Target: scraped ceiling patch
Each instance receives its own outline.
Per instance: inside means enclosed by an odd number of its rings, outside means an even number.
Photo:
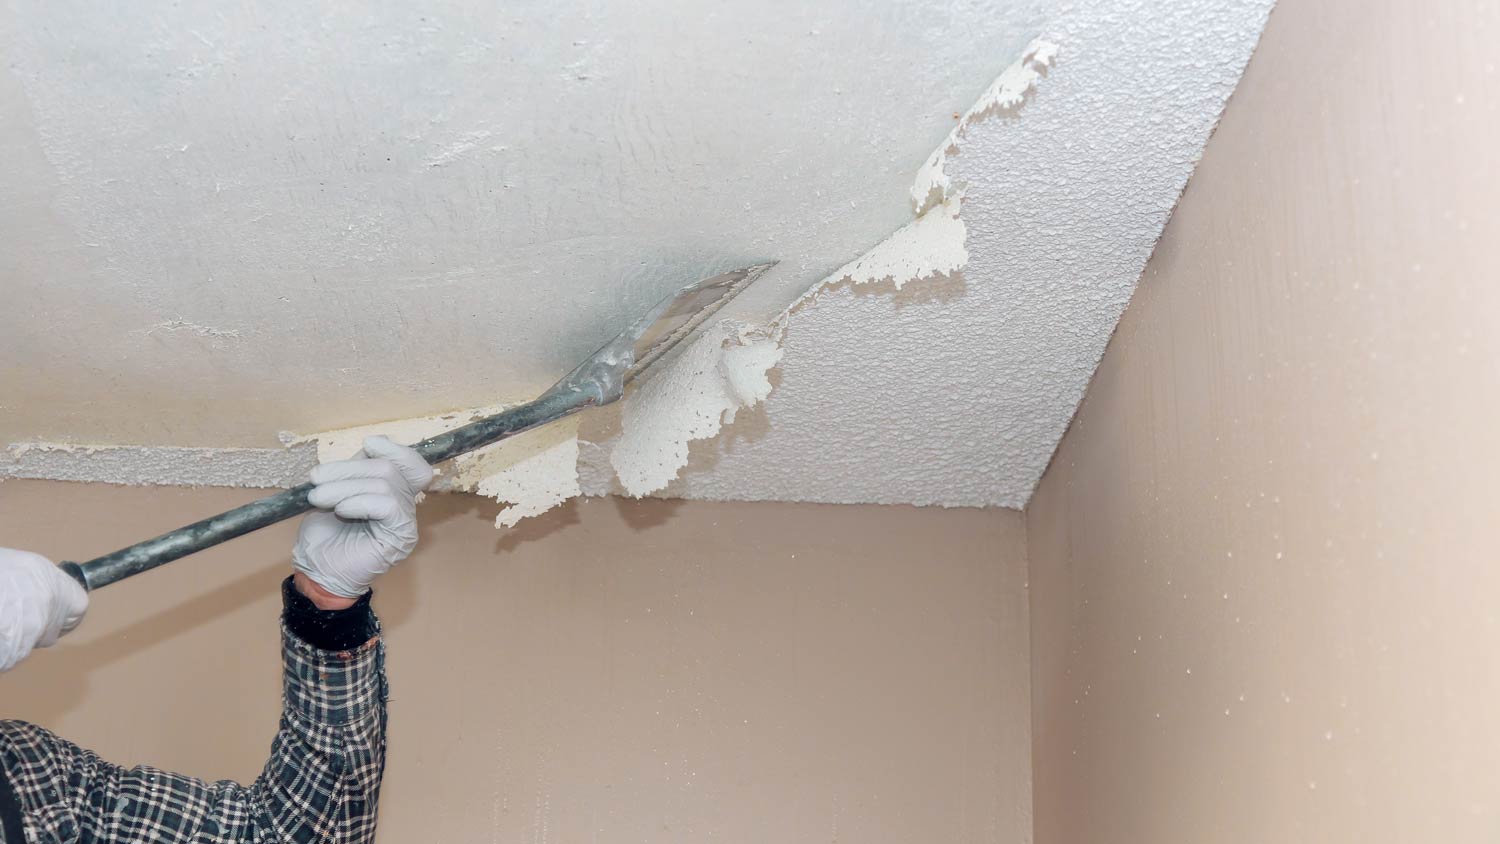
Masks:
[[[891,280],[898,290],[906,283],[958,271],[967,259],[957,192],[860,257],[841,268],[809,290],[767,326],[752,326],[726,319],[709,326],[633,388],[621,402],[619,432],[605,446],[622,492],[638,497],[658,492],[673,481],[688,461],[690,442],[715,436],[741,409],[756,406],[772,392],[769,374],[781,358],[780,341],[784,323],[821,290],[838,283],[863,284]],[[471,491],[513,504],[500,512],[496,527],[512,527],[520,518],[537,515],[579,494],[579,417],[575,415],[454,460],[441,488]],[[321,433],[304,438],[317,441],[320,460],[341,459],[358,451],[364,436],[383,432],[410,443],[499,410],[493,407]]]
[[[495,519],[496,527],[512,527],[522,518],[538,515],[580,493],[577,468],[579,449],[577,430],[579,419],[575,416],[523,434],[498,444],[491,453],[480,458],[477,463],[491,461],[498,467],[492,472],[481,465],[471,470],[479,479],[472,489],[479,494],[512,505],[502,509]]]
[[[995,80],[923,166],[912,189],[917,218],[874,247],[814,285],[766,326],[751,326],[725,319],[708,328],[623,398],[618,433],[605,446],[623,492],[638,497],[664,490],[688,463],[690,442],[713,437],[742,410],[764,401],[773,389],[768,373],[781,360],[781,339],[786,321],[821,292],[840,283],[866,284],[890,280],[898,292],[906,283],[957,273],[968,260],[965,226],[961,218],[962,191],[943,170],[947,156],[957,150],[966,126],[999,110],[1015,112],[1058,55],[1057,44],[1038,38]],[[531,446],[511,450],[506,441],[481,452],[479,461],[456,465],[453,487],[481,492],[516,504],[502,513],[496,525],[507,526],[579,494],[577,417],[568,419],[570,433],[541,449]],[[355,451],[364,435],[380,432],[381,424],[316,436],[321,460]],[[455,425],[451,415],[390,423],[416,440]],[[488,409],[467,414],[474,417],[494,412]]]
[[[0,5],[0,197],[0,275],[26,306],[0,309],[0,445],[28,440],[206,447],[274,447],[277,430],[311,431],[525,398],[698,271],[778,259],[782,262],[724,315],[762,324],[815,281],[911,219],[905,198],[915,169],[981,90],[1067,0],[1013,0],[1000,4],[843,0],[782,4],[672,0],[513,2],[309,3],[304,0],[128,4],[14,0]]]

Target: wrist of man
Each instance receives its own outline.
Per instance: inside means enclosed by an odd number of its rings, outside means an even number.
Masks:
[[[341,596],[329,591],[302,572],[298,571],[293,574],[293,584],[297,591],[312,602],[318,609],[329,611],[348,609],[360,599]]]
[[[282,586],[284,607],[282,617],[285,628],[294,637],[319,650],[338,652],[353,650],[365,644],[378,635],[379,627],[370,605],[371,595],[368,591],[356,600],[332,595],[329,607],[319,606],[304,590],[316,589],[318,584],[303,577],[299,573],[285,579]]]

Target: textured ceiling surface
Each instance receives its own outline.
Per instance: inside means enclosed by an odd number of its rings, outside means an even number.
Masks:
[[[0,313],[1,442],[40,439],[188,446],[275,446],[278,431],[313,431],[523,398],[548,385],[669,290],[722,269],[772,257],[784,262],[744,306],[777,311],[804,288],[907,222],[910,176],[977,92],[1005,66],[1047,18],[1042,1],[1006,3],[1001,14],[978,2],[706,4],[685,0],[373,3],[284,1],[117,5],[65,0],[17,0],[0,17],[1,74],[0,267],[12,306]]]
[[[687,497],[1023,507],[1067,427],[1162,228],[1251,52],[1272,6],[1271,1],[1150,0],[1139,2],[1074,4],[1041,30],[1059,47],[1056,61],[1029,101],[1014,117],[977,122],[947,164],[947,172],[965,186],[963,205],[969,260],[957,280],[931,288],[912,285],[894,297],[847,287],[828,293],[787,323],[779,385],[758,412],[745,414],[718,439],[695,444],[694,461],[669,493]]]
[[[1058,45],[1057,60],[1021,111],[974,124],[946,169],[962,185],[969,263],[961,272],[901,290],[837,285],[787,320],[773,394],[715,439],[694,443],[690,467],[666,493],[714,498],[1021,506],[1071,416],[1136,279],[1263,25],[1271,0],[967,3],[715,5],[659,0],[630,4],[261,4],[252,9],[225,4],[109,12],[87,4],[22,0],[0,19],[0,148],[8,164],[0,174],[0,270],[13,306],[0,313],[0,443],[38,440],[175,446],[272,446],[279,430],[315,431],[526,397],[555,378],[661,293],[713,270],[770,256],[784,262],[737,306],[738,316],[764,318],[913,218],[908,190],[919,167],[977,95],[1039,35]]]

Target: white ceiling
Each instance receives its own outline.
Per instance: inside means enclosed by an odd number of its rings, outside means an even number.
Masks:
[[[213,3],[155,8],[22,0],[0,15],[0,155],[0,270],[8,303],[0,314],[0,440],[274,448],[278,431],[314,431],[530,397],[665,291],[721,268],[772,257],[783,263],[737,305],[737,316],[763,319],[913,218],[908,190],[919,166],[981,92],[1039,34],[1060,45],[1056,64],[1021,113],[975,124],[947,169],[962,181],[970,261],[959,276],[899,293],[836,288],[788,320],[776,392],[717,441],[696,444],[690,469],[669,493],[703,497],[1020,506],[1052,452],[1202,145],[1252,48],[1272,0],[1171,0],[1103,2],[720,4],[649,0],[626,3]]]
[[[688,497],[1024,507],[1061,438],[1184,185],[1262,30],[1273,0],[1148,0],[1073,3],[1040,30],[1060,47],[1052,69],[1016,117],[977,122],[946,170],[966,187],[963,202],[969,258],[960,283],[929,290],[912,284],[900,295],[874,295],[849,287],[833,291],[788,322],[778,385],[760,413],[744,414],[716,440],[696,444],[693,463],[668,493]]]

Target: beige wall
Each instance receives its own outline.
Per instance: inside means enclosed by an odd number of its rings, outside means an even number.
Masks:
[[[1500,837],[1500,510],[1497,412],[1500,408],[1500,213],[1499,7],[1492,3],[1282,0],[1122,322],[1079,414],[1027,512],[1033,617],[1036,840],[1042,844],[1088,842],[1493,841]]]
[[[1022,524],[1014,511],[585,500],[504,534],[491,527],[494,504],[460,496],[434,496],[422,507],[424,543],[416,556],[385,581],[376,603],[389,629],[392,724],[381,837],[383,841],[988,842],[1028,840],[1030,807],[1028,651]],[[99,592],[86,624],[55,651],[43,652],[0,680],[1,715],[33,719],[116,760],[149,763],[211,777],[253,778],[274,732],[278,701],[275,618],[293,532],[283,525]],[[0,483],[0,542],[66,558],[99,553],[246,499],[249,494],[219,490],[133,489],[37,482]]]

